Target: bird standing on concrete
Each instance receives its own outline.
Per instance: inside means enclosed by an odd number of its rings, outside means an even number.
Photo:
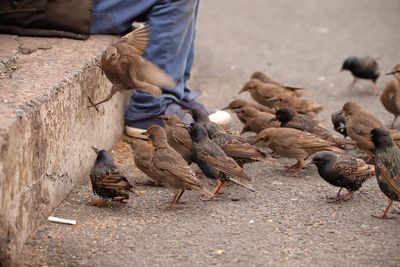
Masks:
[[[148,26],[146,25],[131,32],[124,36],[118,41],[107,48],[102,54],[101,59],[100,66],[113,85],[109,94],[105,99],[97,103],[93,103],[89,97],[91,104],[89,107],[96,107],[100,104],[106,102],[111,99],[116,92],[121,92],[126,90],[139,89],[147,92],[155,96],[161,96],[161,91],[160,87],[173,87],[177,83],[171,78],[159,67],[142,57],[148,42]]]
[[[272,150],[276,154],[283,157],[296,159],[298,162],[286,170],[294,170],[293,176],[298,176],[300,171],[304,164],[304,161],[311,155],[317,152],[326,150],[340,153],[344,151],[336,147],[336,143],[324,140],[313,134],[290,128],[268,128],[260,132],[256,137],[257,143],[262,142]]]
[[[164,129],[156,125],[154,125],[149,127],[144,134],[150,138],[151,144],[146,144],[145,141],[140,140],[138,145],[133,145],[135,159],[135,163],[141,171],[142,171],[152,179],[163,184],[175,194],[170,206],[172,208],[176,206],[185,190],[195,190],[201,192],[205,197],[209,198],[210,194],[206,188],[200,182],[193,171],[178,152],[177,152],[168,144],[167,137]]]
[[[100,150],[96,148],[92,147],[97,155],[94,165],[91,170],[90,174],[90,178],[92,186],[93,193],[101,198],[100,199],[90,202],[91,205],[97,206],[101,206],[105,204],[108,199],[117,200],[121,201],[121,203],[125,203],[129,198],[129,193],[133,193],[132,189],[133,187],[126,178],[122,176],[118,168],[115,164],[110,154],[105,150]]]
[[[304,90],[304,88],[289,86],[282,84],[275,80],[270,77],[264,73],[260,71],[257,71],[252,74],[250,79],[257,79],[263,82],[264,83],[268,83],[277,85],[284,88],[288,90],[297,91],[301,94],[300,90]]]
[[[185,160],[189,165],[192,163],[192,140],[190,135],[187,129],[182,127],[183,123],[177,116],[173,115],[164,115],[160,116],[163,121],[165,125],[165,129],[169,145],[175,149]]]
[[[400,201],[400,150],[394,143],[388,131],[382,127],[380,128],[376,128],[371,131],[372,138],[375,148],[375,155],[374,159],[375,163],[376,173],[378,184],[382,192],[387,196],[388,200],[388,205],[384,211],[383,215],[379,216],[373,215],[373,216],[378,218],[385,219],[389,218],[387,214],[394,200],[395,201]]]
[[[341,147],[349,144],[353,144],[355,142],[336,138],[324,127],[317,121],[310,117],[306,115],[297,113],[297,112],[290,108],[281,108],[276,111],[275,116],[276,114],[276,118],[280,123],[281,128],[291,128],[311,133],[316,135],[325,140],[330,141],[336,144]]]
[[[346,128],[345,120],[345,116],[339,111],[332,113],[331,117],[332,125],[333,123],[334,130],[343,135],[345,139],[348,136]]]
[[[239,109],[233,111],[237,116],[242,118],[246,121],[243,126],[242,133],[247,132],[251,132],[258,133],[264,129],[272,127],[279,127],[279,123],[275,121],[273,121],[274,117],[274,115],[270,113],[262,112],[250,106],[249,106]]]
[[[190,131],[193,142],[193,158],[206,177],[219,181],[212,192],[212,196],[216,196],[227,181],[232,181],[254,192],[254,187],[250,184],[251,179],[237,163],[232,158],[228,157],[220,147],[209,138],[207,131],[200,123],[192,123],[190,127]]]
[[[400,64],[397,64],[391,72],[387,73],[387,75],[394,75],[395,79],[393,79],[387,82],[384,90],[381,95],[380,100],[383,105],[387,111],[391,113],[395,116],[394,119],[391,124],[391,128],[393,128],[395,122],[400,114]]]
[[[350,71],[354,78],[353,83],[349,86],[354,86],[358,78],[359,79],[364,79],[371,80],[374,84],[374,89],[377,93],[378,89],[376,85],[376,81],[380,75],[379,68],[377,61],[373,58],[369,56],[359,57],[351,56],[344,61],[342,65],[341,71],[346,70]]]
[[[311,162],[317,166],[320,177],[333,186],[340,187],[340,189],[335,197],[331,198],[327,201],[331,203],[335,202],[339,202],[351,195],[356,191],[361,188],[362,185],[367,179],[375,174],[375,170],[374,166],[367,164],[362,160],[357,158],[341,155],[326,151],[322,151],[317,153],[312,157]],[[347,188],[348,193],[341,195],[340,193],[343,188]]]
[[[264,83],[257,79],[252,79],[247,82],[239,92],[239,94],[245,92],[249,92],[252,98],[257,102],[270,108],[274,108],[272,101],[271,103],[271,98],[284,95],[287,96],[292,96],[297,97],[301,95],[299,92],[287,89],[282,87],[275,84],[268,83]]]

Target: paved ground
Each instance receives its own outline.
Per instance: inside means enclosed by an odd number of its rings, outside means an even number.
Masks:
[[[164,211],[171,194],[163,188],[138,187],[140,195],[124,206],[115,204],[101,209],[87,206],[86,202],[92,197],[89,180],[86,176],[66,200],[55,210],[54,215],[78,220],[76,227],[49,223],[40,227],[28,243],[20,261],[21,265],[80,266],[205,266],[209,265],[230,266],[282,265],[291,266],[323,265],[338,266],[400,266],[400,216],[394,215],[396,219],[383,221],[371,217],[371,213],[381,213],[387,202],[378,188],[375,179],[369,180],[351,200],[338,205],[325,203],[324,198],[336,193],[336,189],[328,185],[318,177],[313,167],[305,170],[302,178],[294,178],[282,175],[279,171],[288,161],[283,160],[276,164],[254,163],[246,169],[255,179],[254,184],[258,192],[250,193],[235,186],[228,187],[219,201],[203,203],[195,192],[184,193],[185,204],[179,210]],[[398,48],[400,41],[399,1],[345,0],[270,1],[204,0],[201,7],[198,38],[198,54],[193,84],[204,91],[202,98],[208,104],[221,107],[234,97],[253,70],[262,70],[287,83],[310,88],[310,97],[327,107],[320,117],[329,128],[329,113],[338,109],[345,100],[353,99],[362,103],[388,124],[393,118],[383,110],[369,83],[361,83],[351,90],[347,87],[353,78],[347,73],[337,74],[343,59],[348,56],[369,54],[378,57],[383,72],[390,70],[400,59]],[[131,180],[146,179],[133,165],[129,148],[120,142],[113,152],[121,167]],[[381,88],[389,78],[382,76],[378,83]]]

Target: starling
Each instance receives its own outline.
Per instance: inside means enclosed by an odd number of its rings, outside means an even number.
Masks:
[[[371,132],[372,140],[375,147],[375,157],[374,157],[377,181],[380,188],[383,193],[387,196],[388,200],[388,204],[382,216],[374,216],[382,219],[386,219],[388,218],[387,214],[394,200],[395,201],[400,201],[400,150],[394,143],[388,131],[382,127],[377,127],[379,128],[374,128]]]
[[[391,113],[395,116],[394,119],[391,124],[391,128],[393,128],[395,122],[400,114],[400,64],[397,64],[394,68],[392,72],[387,73],[387,75],[394,75],[396,79],[393,79],[387,82],[384,90],[380,98],[380,100],[383,105],[387,111]]]
[[[297,176],[305,161],[309,156],[317,152],[327,150],[341,153],[343,151],[332,142],[324,140],[313,134],[290,128],[268,128],[260,132],[257,136],[257,142],[261,142],[265,144],[276,154],[283,157],[296,159],[298,162],[286,170],[294,170],[293,176]]]
[[[332,113],[331,118],[332,123],[335,131],[336,131],[344,136],[345,139],[348,136],[347,133],[345,121],[345,116],[339,111]]]
[[[243,133],[248,131],[256,133],[258,133],[264,129],[272,127],[279,127],[279,123],[275,121],[273,121],[274,117],[274,115],[269,113],[263,112],[261,112],[256,109],[252,107],[248,106],[237,110],[233,110],[237,115],[239,117],[243,117],[246,122],[243,127],[242,132]]]
[[[165,129],[169,145],[175,149],[185,160],[189,165],[192,163],[192,140],[190,135],[187,129],[180,126],[183,124],[181,120],[177,116],[173,115],[163,115],[159,117],[163,120],[165,125]]]
[[[115,164],[109,152],[105,150],[99,150],[93,147],[92,147],[97,155],[94,165],[91,170],[90,174],[90,178],[92,186],[93,193],[101,198],[92,202],[89,204],[96,206],[101,206],[105,204],[108,199],[117,200],[121,201],[121,203],[125,203],[129,198],[129,193],[133,193],[132,189],[133,187],[126,178],[122,176],[118,168]]]
[[[289,90],[295,91],[304,90],[304,88],[295,87],[291,86],[284,85],[274,80],[270,77],[264,73],[260,71],[257,71],[252,74],[250,79],[256,79],[261,81],[264,83],[268,83],[277,85],[286,89]]]
[[[191,136],[193,141],[193,156],[194,160],[207,178],[219,181],[212,192],[212,196],[216,195],[227,181],[232,181],[252,191],[255,191],[253,187],[250,183],[251,179],[237,163],[232,158],[228,157],[220,147],[210,139],[205,128],[200,123],[192,123],[190,127]]]
[[[193,171],[180,154],[171,147],[168,143],[166,133],[164,129],[157,125],[151,125],[144,134],[148,136],[152,144],[152,148],[151,153],[146,153],[145,158],[148,158],[147,161],[140,164],[147,168],[140,169],[151,178],[162,183],[175,194],[170,206],[173,207],[178,204],[181,197],[185,190],[196,190],[202,193],[205,197],[209,198],[210,194],[206,188],[200,182]],[[140,155],[144,151],[140,150],[135,150],[135,164],[136,162],[136,154],[140,154],[138,160],[142,159]]]
[[[268,107],[273,108],[273,101],[271,104],[271,98],[284,95],[287,96],[292,96],[297,97],[300,95],[298,92],[286,89],[277,85],[264,83],[259,80],[255,79],[250,79],[239,92],[239,94],[245,92],[249,92],[252,98],[257,102]]]
[[[148,43],[148,26],[147,25],[131,32],[124,36],[118,41],[107,48],[103,53],[101,57],[100,67],[113,85],[109,94],[104,100],[94,104],[90,98],[91,105],[88,107],[94,107],[111,99],[115,93],[133,89],[139,89],[149,93],[155,96],[161,96],[161,91],[160,87],[174,87],[176,83],[162,70],[159,67],[142,57],[145,49]]]
[[[322,106],[312,101],[304,99],[301,99],[297,97],[289,96],[285,95],[281,95],[281,96],[270,98],[269,100],[272,106],[276,109],[284,107],[289,107],[293,109],[297,112],[301,114],[304,114],[310,117],[315,117],[317,113],[321,112],[323,108],[322,107]]]
[[[242,108],[250,106],[258,110],[259,111],[273,114],[274,112],[274,110],[265,106],[248,102],[246,100],[240,99],[235,99],[237,100],[233,100],[227,107],[223,108],[223,110],[228,110],[226,109],[233,110],[242,109]],[[246,119],[238,116],[239,120],[243,123],[246,123]]]
[[[299,114],[291,108],[279,108],[276,113],[276,118],[280,123],[281,128],[291,128],[311,133],[316,135],[325,140],[330,141],[341,147],[342,149],[344,145],[353,144],[355,142],[336,138],[325,128],[317,121],[312,118],[308,116],[303,114]]]
[[[311,162],[317,166],[320,177],[330,184],[340,188],[336,196],[332,198],[329,198],[328,202],[338,202],[353,194],[356,191],[361,188],[362,185],[367,179],[375,174],[375,170],[374,166],[367,164],[362,160],[357,158],[341,155],[326,151],[322,151],[315,154],[312,158]],[[343,188],[347,188],[348,193],[341,195],[341,191]]]
[[[366,152],[369,156],[373,156],[374,147],[370,137],[371,130],[377,127],[383,127],[383,124],[374,116],[363,109],[361,105],[353,101],[349,101],[344,104],[342,110],[345,117],[345,122],[347,133],[352,140],[355,141],[357,146],[362,150]]]
[[[377,92],[376,81],[380,75],[379,68],[377,61],[373,58],[369,56],[359,57],[351,56],[344,61],[342,65],[341,71],[346,70],[350,71],[353,75],[354,79],[351,85],[352,87],[356,83],[357,79],[364,79],[371,80],[374,84],[374,88]]]
[[[249,144],[243,140],[239,138],[232,135],[226,133],[222,131],[213,125],[207,125],[206,129],[208,134],[209,138],[220,147],[221,147],[227,156],[233,158],[238,165],[243,168],[243,165],[248,163],[267,160],[267,159],[271,160],[268,156],[257,148]]]

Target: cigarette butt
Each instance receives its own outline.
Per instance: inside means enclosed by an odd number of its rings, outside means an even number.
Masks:
[[[76,225],[76,220],[72,220],[66,219],[55,217],[49,216],[48,219],[48,221],[59,223],[74,225]]]

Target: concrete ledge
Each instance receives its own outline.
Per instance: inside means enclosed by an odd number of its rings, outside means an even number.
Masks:
[[[108,94],[111,85],[102,74],[100,69],[94,66],[93,61],[114,38],[109,36],[95,36],[86,41],[59,39],[18,37],[9,35],[0,35],[0,183],[0,266],[13,265],[24,243],[35,228],[65,197],[79,179],[88,173],[95,157],[90,147],[92,145],[108,149],[112,147],[123,132],[123,115],[127,100],[127,94],[118,94],[109,102],[100,107],[100,112],[88,108],[87,95],[96,101]]]

